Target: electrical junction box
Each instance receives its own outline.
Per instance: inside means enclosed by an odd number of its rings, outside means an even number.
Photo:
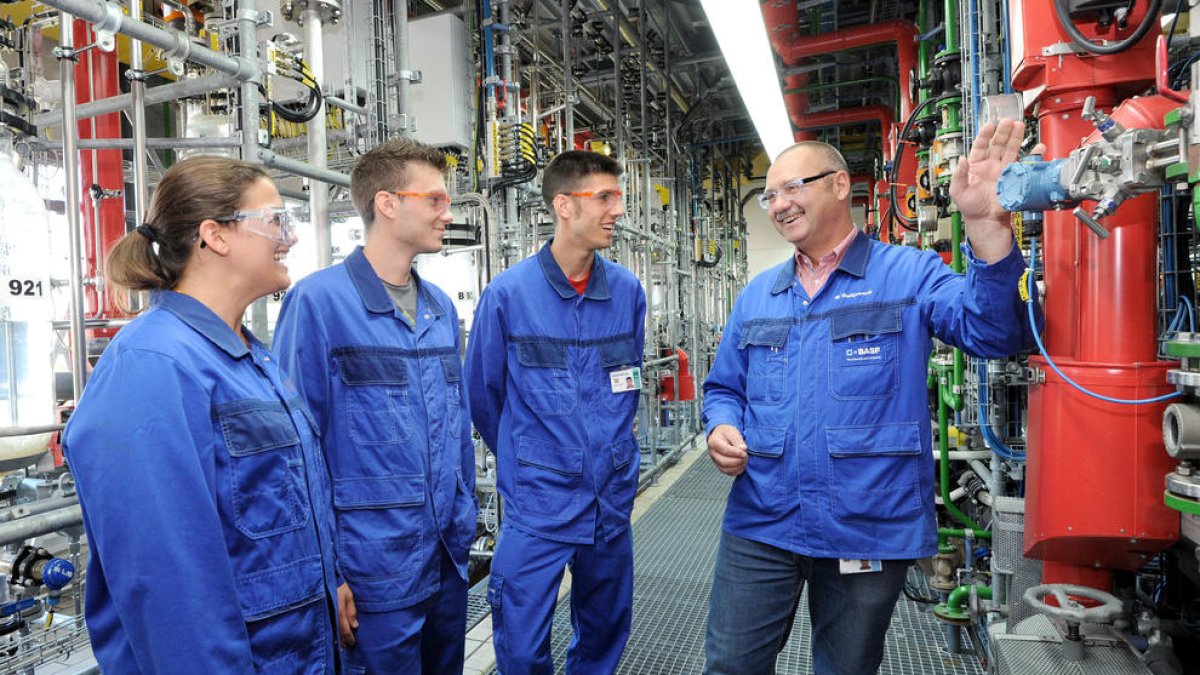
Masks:
[[[470,149],[472,134],[472,88],[475,78],[464,22],[451,13],[425,18],[417,18],[409,22],[409,58],[412,69],[421,72],[421,82],[410,86],[410,110],[415,139],[427,144],[439,147],[451,146],[463,150]]]

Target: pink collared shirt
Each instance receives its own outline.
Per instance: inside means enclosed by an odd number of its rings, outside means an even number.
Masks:
[[[858,233],[858,228],[853,228],[851,232],[827,254],[820,259],[815,265],[804,254],[797,250],[795,258],[796,277],[810,298],[815,296],[824,285],[832,271],[837,268],[843,259],[846,252]]]

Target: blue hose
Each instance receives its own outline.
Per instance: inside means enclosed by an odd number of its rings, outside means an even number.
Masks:
[[[979,406],[978,423],[982,434],[987,445],[993,453],[1006,460],[1013,461],[1025,461],[1025,453],[1012,450],[997,438],[991,427],[987,412],[988,397],[987,388],[987,368],[986,361],[979,360],[979,385],[978,398]]]
[[[1030,237],[1031,245],[1030,272],[1027,276],[1027,290],[1030,296],[1027,301],[1028,319],[1032,334],[1041,355],[1054,372],[1067,383],[1080,392],[1097,399],[1111,403],[1127,405],[1139,405],[1166,401],[1180,396],[1181,392],[1174,392],[1156,397],[1141,399],[1121,399],[1105,396],[1088,390],[1077,383],[1060,370],[1047,353],[1037,329],[1034,307],[1034,301],[1036,293],[1032,271],[1036,257],[1037,237]]]

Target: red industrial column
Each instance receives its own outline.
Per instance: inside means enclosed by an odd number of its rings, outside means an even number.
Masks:
[[[92,198],[93,185],[105,190],[124,191],[123,151],[116,149],[80,151],[81,205],[86,259],[84,267],[85,278],[96,279],[103,277],[105,256],[126,232],[125,201],[121,196],[97,200]],[[119,95],[121,91],[117,53],[92,48],[80,55],[76,81],[76,101],[79,105]],[[120,112],[77,121],[79,139],[122,139]],[[120,315],[108,294],[96,291],[104,286],[86,287],[86,294],[89,316],[107,318]],[[75,45],[93,45],[97,39],[90,25],[80,19],[73,24]]]
[[[1163,477],[1172,467],[1163,447],[1160,423],[1164,404],[1132,406],[1101,401],[1079,392],[1052,371],[1042,358],[1033,359],[1044,380],[1030,386],[1025,537],[1025,555],[1043,560],[1043,583],[1077,583],[1108,590],[1111,569],[1135,569],[1177,539],[1179,518],[1162,504]],[[1175,365],[1156,361],[1156,258],[1158,210],[1155,194],[1127,201],[1105,224],[1113,235],[1102,241],[1066,212],[1047,212],[1044,227],[1046,349],[1065,374],[1087,389],[1113,398],[1140,399],[1170,392],[1164,373]],[[1040,92],[1034,103],[1048,160],[1064,157],[1095,130],[1080,114],[1086,97],[1095,97],[1097,109],[1109,110],[1117,101],[1154,81],[1154,61],[1152,36],[1120,54],[1104,56],[1051,48],[1071,42],[1055,16],[1052,5],[1041,0],[1021,0],[1010,5],[1015,89]],[[1162,127],[1162,115],[1175,105],[1156,97],[1126,101],[1112,114],[1127,127]],[[1139,4],[1125,32],[1080,24],[1080,32],[1094,39],[1121,40],[1139,24],[1146,9]]]

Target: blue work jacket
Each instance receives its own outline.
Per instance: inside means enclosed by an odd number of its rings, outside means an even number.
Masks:
[[[704,386],[703,410],[708,434],[719,424],[731,424],[743,433],[749,456],[745,472],[736,478],[727,505],[724,525],[726,532],[814,558],[911,559],[935,554],[934,472],[926,381],[933,336],[983,359],[1009,356],[1032,343],[1017,285],[1025,265],[1016,246],[1008,257],[988,266],[967,251],[966,276],[953,273],[935,253],[884,244],[859,233],[822,289],[810,298],[796,278],[794,257],[756,276],[741,293],[727,321],[715,361]]]
[[[358,610],[380,612],[406,608],[427,598],[439,589],[441,545],[451,555],[461,577],[466,579],[470,546],[476,531],[475,462],[461,368],[459,326],[456,312],[445,292],[417,277],[418,297],[415,326],[403,317],[360,247],[343,262],[305,277],[285,296],[276,329],[274,346],[316,419],[333,482],[339,571],[349,583]]]
[[[567,543],[594,543],[596,535],[609,540],[627,529],[639,473],[640,453],[633,426],[638,406],[639,391],[613,393],[609,373],[641,366],[644,341],[645,294],[637,277],[622,267],[596,254],[584,294],[578,294],[554,259],[548,243],[536,254],[493,278],[480,297],[470,335],[466,365],[472,417],[481,436],[497,457],[498,489],[504,501],[506,524],[546,538]]]
[[[269,351],[244,328],[248,346],[210,309],[190,296],[164,290],[153,294],[150,310],[121,329],[99,361],[64,434],[64,450],[78,487],[90,551],[86,583],[87,623],[96,659],[104,673],[333,673],[335,664],[336,604],[329,480],[310,416]]]

